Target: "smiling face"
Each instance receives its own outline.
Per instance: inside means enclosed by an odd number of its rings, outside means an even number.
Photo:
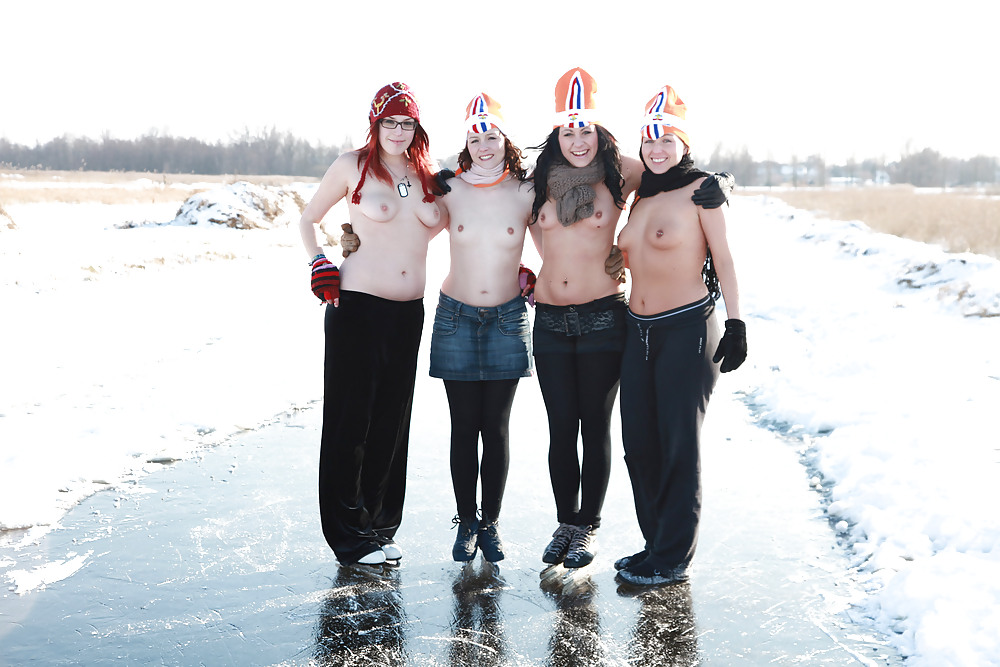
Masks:
[[[563,127],[559,129],[559,145],[563,156],[572,167],[584,167],[590,164],[597,155],[598,147],[598,136],[596,126],[591,124],[581,128],[569,128]]]
[[[389,156],[398,156],[404,154],[409,147],[413,140],[415,132],[415,128],[410,130],[404,130],[402,126],[397,124],[395,128],[389,130],[380,123],[378,125],[378,136],[379,146],[384,155]],[[412,117],[400,115],[395,115],[386,117],[400,123],[403,121],[412,121]]]
[[[505,160],[505,137],[498,129],[493,129],[485,133],[467,133],[467,148],[473,163],[484,169],[494,169]]]
[[[641,149],[641,154],[645,163],[649,170],[656,174],[661,174],[678,164],[688,150],[686,145],[674,133],[667,133],[657,139],[643,138]]]

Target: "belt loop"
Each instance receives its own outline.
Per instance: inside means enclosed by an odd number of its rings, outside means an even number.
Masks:
[[[564,320],[566,328],[566,336],[580,336],[581,334],[580,320],[579,313],[575,311],[564,313]]]

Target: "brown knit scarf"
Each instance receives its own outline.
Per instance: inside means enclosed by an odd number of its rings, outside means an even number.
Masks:
[[[604,167],[600,160],[596,159],[584,168],[561,164],[553,164],[550,168],[547,179],[548,194],[557,203],[557,216],[564,227],[594,215],[594,201],[596,197],[593,184],[603,181]]]

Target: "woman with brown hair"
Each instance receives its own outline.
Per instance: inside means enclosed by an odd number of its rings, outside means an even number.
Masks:
[[[460,154],[458,176],[448,181],[451,190],[442,198],[449,215],[450,269],[442,285],[434,322],[430,354],[430,375],[444,380],[451,417],[451,473],[457,508],[457,534],[453,550],[454,561],[473,560],[478,546],[487,561],[495,562],[505,558],[497,523],[500,514],[509,465],[509,418],[519,378],[532,375],[531,339],[525,301],[530,297],[535,275],[520,263],[533,198],[530,183],[526,183],[521,151],[506,136],[499,102],[481,92],[466,106],[465,145]],[[481,505],[477,506],[477,485],[481,490]]]
[[[544,142],[533,173],[534,193],[532,220],[540,229],[544,253],[535,291],[536,307],[533,340],[536,369],[548,416],[550,445],[548,459],[559,524],[543,554],[543,562],[573,568],[588,565],[595,556],[594,534],[601,523],[601,513],[609,481],[611,460],[610,418],[619,384],[626,333],[626,302],[618,276],[604,266],[612,252],[617,223],[629,194],[639,185],[643,165],[637,160],[621,156],[613,135],[600,124],[596,100],[596,82],[588,72],[577,67],[566,72],[556,84],[554,129]],[[711,206],[720,206],[727,198],[713,177],[693,196]],[[582,436],[582,463],[576,441]]]
[[[694,167],[686,125],[686,106],[670,86],[665,86],[647,104],[640,155],[645,168],[628,221],[617,239],[632,280],[627,316],[628,330],[622,363],[621,412],[625,457],[632,484],[638,522],[646,543],[641,551],[614,563],[621,579],[635,585],[663,585],[686,580],[696,544],[701,502],[700,469],[700,432],[707,405],[720,371],[726,373],[740,367],[747,354],[745,323],[740,319],[739,290],[723,211],[695,205],[690,196],[710,175]],[[727,317],[724,335],[720,336],[713,304],[724,295]]]

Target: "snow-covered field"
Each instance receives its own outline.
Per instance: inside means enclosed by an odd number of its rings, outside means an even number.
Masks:
[[[864,225],[821,220],[763,195],[735,198],[728,214],[748,327],[750,357],[738,372],[724,376],[717,391],[737,394],[750,406],[761,427],[782,432],[812,471],[818,497],[868,593],[855,607],[855,618],[883,630],[913,665],[1000,665],[1000,504],[995,484],[1000,458],[991,412],[1000,404],[1000,262],[978,255],[947,255],[935,247],[870,232]],[[321,398],[322,307],[309,291],[307,261],[298,238],[292,191],[308,200],[312,185],[268,194],[277,213],[267,221],[250,209],[263,228],[243,229],[207,222],[220,207],[194,208],[176,221],[177,205],[24,204],[4,206],[17,228],[0,225],[0,529],[0,542],[11,546],[36,540],[84,496],[154,471],[163,461],[186,457],[245,429],[252,429]],[[0,573],[21,592],[71,573],[79,563],[52,563],[48,570],[25,572],[12,560],[0,562]],[[427,296],[431,305],[447,267],[447,241],[442,235],[431,244]],[[233,190],[213,193],[211,200],[237,207]],[[766,485],[770,470],[747,470]]]

